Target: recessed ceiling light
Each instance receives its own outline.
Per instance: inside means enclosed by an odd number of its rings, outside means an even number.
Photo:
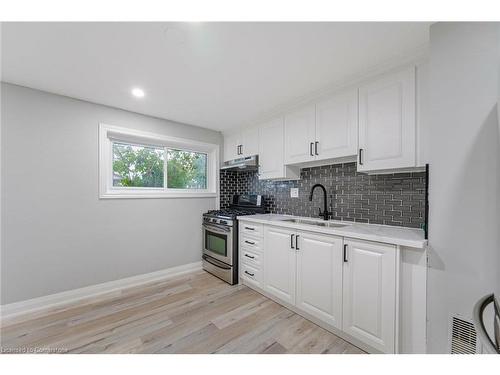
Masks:
[[[138,88],[133,88],[131,92],[132,92],[132,95],[138,98],[141,98],[145,96],[145,92],[142,89]]]

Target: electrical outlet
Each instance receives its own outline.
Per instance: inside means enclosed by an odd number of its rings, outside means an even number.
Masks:
[[[298,188],[291,188],[290,191],[290,197],[294,198],[298,198],[299,197]]]

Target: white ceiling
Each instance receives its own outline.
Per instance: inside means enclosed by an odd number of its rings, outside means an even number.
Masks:
[[[395,59],[413,55],[427,46],[429,23],[331,23],[4,23],[2,31],[2,80],[13,83],[145,114],[219,130],[226,130],[246,124],[301,97],[321,90],[347,78],[362,74]],[[140,100],[131,96],[130,89],[137,86],[144,89],[146,96]]]

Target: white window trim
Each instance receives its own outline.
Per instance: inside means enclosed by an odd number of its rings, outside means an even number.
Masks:
[[[134,198],[213,198],[218,196],[219,176],[218,170],[219,164],[219,145],[201,142],[188,139],[173,137],[100,123],[99,126],[99,199]],[[139,188],[117,187],[113,186],[113,167],[112,169],[113,156],[112,141],[126,142],[165,148],[171,148],[207,153],[207,189],[169,189],[165,186],[161,188],[153,188],[149,187]]]

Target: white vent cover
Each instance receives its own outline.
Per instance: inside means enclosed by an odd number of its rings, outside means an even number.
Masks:
[[[451,354],[477,354],[477,337],[475,328],[472,322],[466,320],[461,317],[453,316],[451,322],[450,342],[451,350]]]

